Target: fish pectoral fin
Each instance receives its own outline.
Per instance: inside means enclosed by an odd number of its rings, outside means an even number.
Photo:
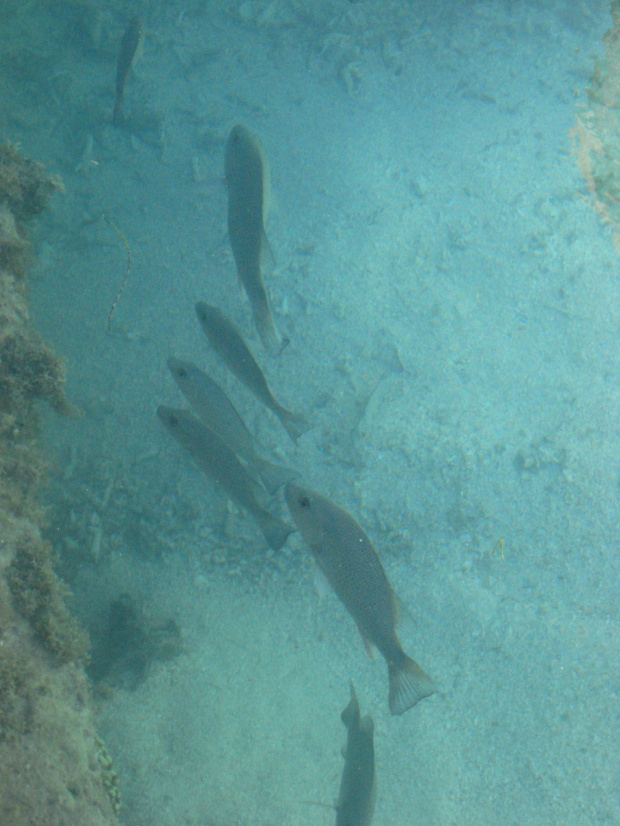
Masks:
[[[315,564],[314,569],[314,585],[320,600],[323,600],[331,591],[331,586],[327,577],[318,564]]]
[[[370,715],[366,715],[360,719],[360,730],[367,734],[372,735],[374,731],[374,721]]]
[[[276,261],[264,228],[263,228],[262,232],[260,261],[261,271],[265,272],[269,274],[272,273],[276,265]]]
[[[375,652],[375,647],[371,641],[365,637],[362,632],[362,638],[366,651],[368,655],[374,662],[376,657]]]

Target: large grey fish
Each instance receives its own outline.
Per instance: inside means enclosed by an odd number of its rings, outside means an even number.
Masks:
[[[253,481],[246,470],[223,440],[187,410],[160,406],[157,409],[157,415],[166,427],[198,464],[204,472],[226,491],[232,500],[253,516],[270,547],[277,551],[283,546],[292,529],[271,514],[257,501],[253,488]]]
[[[336,826],[370,826],[374,812],[376,785],[373,732],[374,728],[373,719],[368,715],[361,719],[359,705],[353,685],[351,685],[351,700],[341,714],[341,718],[347,729],[347,742],[344,751],[345,764],[341,781],[339,796],[336,807],[337,811]]]
[[[197,316],[212,347],[228,368],[262,403],[278,417],[292,440],[296,443],[298,438],[311,427],[302,416],[291,412],[285,408],[275,399],[257,362],[240,334],[234,326],[219,309],[204,302],[197,302],[196,307]]]
[[[259,456],[256,450],[254,438],[226,394],[213,379],[191,362],[170,356],[167,363],[173,377],[194,411],[206,425],[225,441],[234,453],[245,461],[251,474],[260,479],[270,494],[274,495],[281,486],[299,476],[298,471],[271,463]]]
[[[113,120],[114,126],[119,126],[123,120],[122,107],[125,85],[129,74],[141,56],[144,37],[142,20],[138,17],[132,17],[122,38],[117,61],[116,86],[116,93]]]
[[[272,356],[278,355],[289,342],[287,338],[281,339],[275,327],[263,278],[263,264],[270,251],[264,228],[270,194],[270,176],[268,163],[259,140],[242,125],[236,125],[231,131],[226,145],[225,158],[225,172],[228,194],[228,232],[239,279],[249,299],[255,323],[263,345]]]
[[[285,486],[285,497],[292,516],[326,578],[355,621],[367,648],[373,644],[386,660],[389,679],[389,706],[392,714],[401,714],[422,699],[436,691],[432,681],[419,665],[405,654],[395,631],[399,612],[399,604],[370,540],[356,521],[345,511],[324,497],[292,482]]]

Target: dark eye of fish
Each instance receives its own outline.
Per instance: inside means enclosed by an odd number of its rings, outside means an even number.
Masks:
[[[178,372],[177,370],[179,376],[182,377],[186,377],[187,375],[187,371],[183,368],[179,368]]]
[[[309,508],[310,506],[310,501],[308,497],[304,496],[302,496],[299,501],[299,505],[303,508]]]

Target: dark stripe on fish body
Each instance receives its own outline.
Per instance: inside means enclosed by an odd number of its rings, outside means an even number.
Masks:
[[[135,16],[130,21],[123,35],[117,60],[116,85],[116,94],[113,118],[114,125],[118,126],[122,120],[122,104],[125,86],[128,76],[139,56],[140,48],[143,38],[143,27],[141,18]]]

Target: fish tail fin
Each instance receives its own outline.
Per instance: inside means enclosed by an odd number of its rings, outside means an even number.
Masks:
[[[397,664],[388,663],[389,685],[389,704],[390,712],[394,715],[399,715],[403,713],[425,697],[434,693],[436,689],[431,679],[415,661],[403,653],[403,660]]]
[[[278,411],[278,415],[282,424],[283,425],[292,441],[296,444],[299,437],[309,430],[313,427],[302,414],[293,413],[283,408]]]
[[[277,331],[272,317],[269,310],[266,315],[261,317],[256,316],[256,324],[261,341],[270,356],[275,357],[279,356],[283,350],[287,347],[290,342],[289,338],[285,336],[280,336]]]
[[[254,463],[255,468],[265,488],[269,494],[274,495],[278,489],[288,482],[298,478],[300,474],[294,469],[274,464],[259,457]]]
[[[286,541],[289,536],[295,530],[265,510],[256,513],[256,520],[269,546],[275,551],[279,551]]]
[[[280,336],[274,322],[267,295],[261,283],[259,290],[249,290],[245,279],[240,278],[249,298],[255,325],[263,346],[272,357],[277,357],[291,341],[285,336]]]

